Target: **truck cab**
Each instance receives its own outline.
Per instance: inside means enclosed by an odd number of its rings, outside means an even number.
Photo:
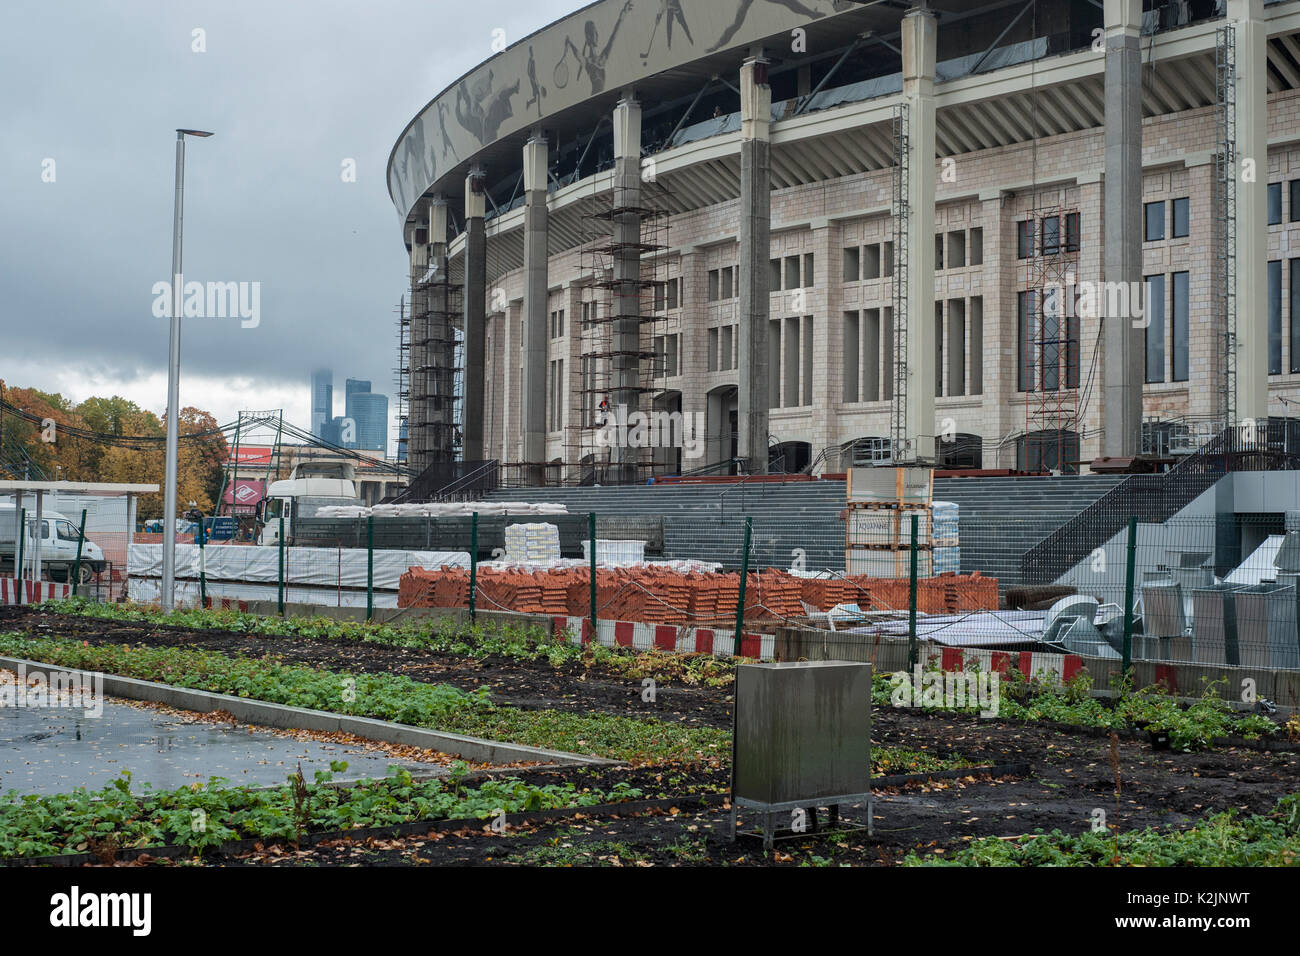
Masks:
[[[258,538],[258,544],[273,546],[280,542],[281,518],[286,542],[292,539],[295,519],[314,516],[322,506],[360,505],[354,481],[344,478],[322,477],[301,477],[272,482],[267,491],[266,497],[259,505],[259,519],[261,526]]]

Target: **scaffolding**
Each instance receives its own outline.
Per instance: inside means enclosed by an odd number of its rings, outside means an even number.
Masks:
[[[408,356],[407,425],[409,464],[417,473],[434,464],[452,463],[459,458],[462,438],[461,424],[463,377],[462,360],[463,286],[451,283],[445,260],[440,264],[435,260],[427,265],[417,262],[411,277],[411,305],[407,325],[409,332]]]
[[[1039,194],[1035,194],[1031,215],[1037,243],[1025,261],[1027,297],[1025,347],[1028,354],[1022,356],[1027,381],[1024,457],[1020,465],[1029,470],[1069,471],[1075,468],[1080,450],[1078,443],[1080,364],[1080,323],[1077,307],[1076,281],[1080,246],[1079,215],[1077,207],[1041,203]]]
[[[665,352],[654,347],[665,340],[669,216],[664,189],[654,183],[642,182],[638,204],[617,204],[612,190],[589,199],[582,215],[584,234],[580,249],[581,301],[579,323],[569,334],[578,338],[578,359],[567,378],[578,403],[566,430],[565,481],[577,484],[640,483],[655,474],[676,471],[676,462],[651,447],[630,447],[616,427],[634,411],[651,412],[642,396],[658,397],[664,392],[668,370]]]
[[[394,369],[393,380],[396,397],[396,419],[398,427],[397,452],[397,461],[403,462],[408,459],[408,449],[411,364],[411,337],[410,318],[406,305],[406,300],[403,296],[397,309],[398,321],[398,349],[397,364]]]
[[[909,166],[910,144],[909,112],[907,103],[897,103],[894,108],[892,129],[893,137],[892,215],[894,260],[893,311],[893,381],[890,432],[890,461],[900,461],[908,458],[909,438],[907,431],[908,347],[908,299],[909,255],[908,230],[911,216]]]
[[[1237,277],[1236,246],[1237,192],[1235,27],[1227,23],[1216,30],[1216,119],[1218,146],[1215,156],[1216,188],[1216,245],[1218,261],[1216,290],[1217,310],[1223,317],[1221,365],[1218,378],[1218,409],[1224,429],[1236,425],[1237,321],[1236,281]]]

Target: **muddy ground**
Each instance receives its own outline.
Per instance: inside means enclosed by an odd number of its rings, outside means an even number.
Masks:
[[[645,797],[681,797],[682,806],[621,815],[613,808],[566,822],[510,827],[501,835],[483,825],[393,840],[340,841],[308,849],[272,848],[210,862],[231,865],[498,865],[551,863],[561,865],[892,864],[909,852],[952,853],[973,837],[1015,835],[1055,829],[1077,833],[1089,828],[1094,810],[1105,809],[1108,822],[1127,830],[1146,826],[1185,827],[1214,810],[1264,812],[1284,794],[1300,791],[1300,754],[1228,747],[1194,754],[1155,750],[1145,741],[1129,738],[1119,740],[1119,799],[1109,737],[1031,724],[877,709],[873,715],[872,743],[942,754],[957,753],[984,766],[1030,765],[1028,773],[996,777],[983,774],[880,790],[875,803],[875,836],[815,837],[779,843],[771,855],[755,840],[728,841],[728,810],[719,805],[701,807],[695,796],[727,790],[727,768],[620,768],[580,771],[585,785],[608,787],[625,778],[645,790]],[[72,637],[96,643],[124,643],[192,647],[250,655],[276,654],[288,661],[339,669],[404,673],[418,680],[491,688],[499,703],[616,714],[716,726],[730,725],[730,689],[659,684],[656,703],[642,702],[639,683],[584,671],[577,662],[559,668],[496,658],[473,659],[380,645],[183,630],[21,611],[0,614],[0,630]],[[863,823],[865,807],[845,812],[845,821]],[[551,783],[558,777],[532,770],[523,777]],[[558,772],[559,779],[576,779],[571,770]]]

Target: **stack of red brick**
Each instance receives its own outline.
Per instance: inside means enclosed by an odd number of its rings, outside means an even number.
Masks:
[[[738,573],[682,573],[660,568],[639,567],[597,570],[597,611],[603,619],[672,624],[719,624],[734,620],[740,582]],[[746,620],[794,619],[804,614],[804,604],[822,611],[843,603],[856,604],[864,610],[907,609],[909,601],[909,581],[850,575],[842,579],[800,578],[777,569],[748,574],[746,582]],[[586,567],[529,571],[479,570],[477,607],[486,610],[501,609],[560,616],[586,616],[590,611],[590,577]],[[950,613],[997,608],[997,581],[991,577],[949,574],[918,581],[918,610],[927,613]],[[459,568],[424,569],[412,568],[400,578],[398,607],[468,607],[469,571]]]

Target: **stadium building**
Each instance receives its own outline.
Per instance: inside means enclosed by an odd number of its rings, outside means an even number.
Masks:
[[[913,462],[965,468],[1084,471],[1099,458],[1166,457],[1227,426],[1254,426],[1300,399],[1300,1],[1217,0],[944,0],[935,4],[833,0],[600,0],[510,46],[454,82],[413,119],[392,149],[387,179],[410,259],[411,293],[402,315],[401,399],[412,469],[449,475],[494,460],[528,483],[634,482],[709,467],[719,472],[840,471],[854,462]]]

